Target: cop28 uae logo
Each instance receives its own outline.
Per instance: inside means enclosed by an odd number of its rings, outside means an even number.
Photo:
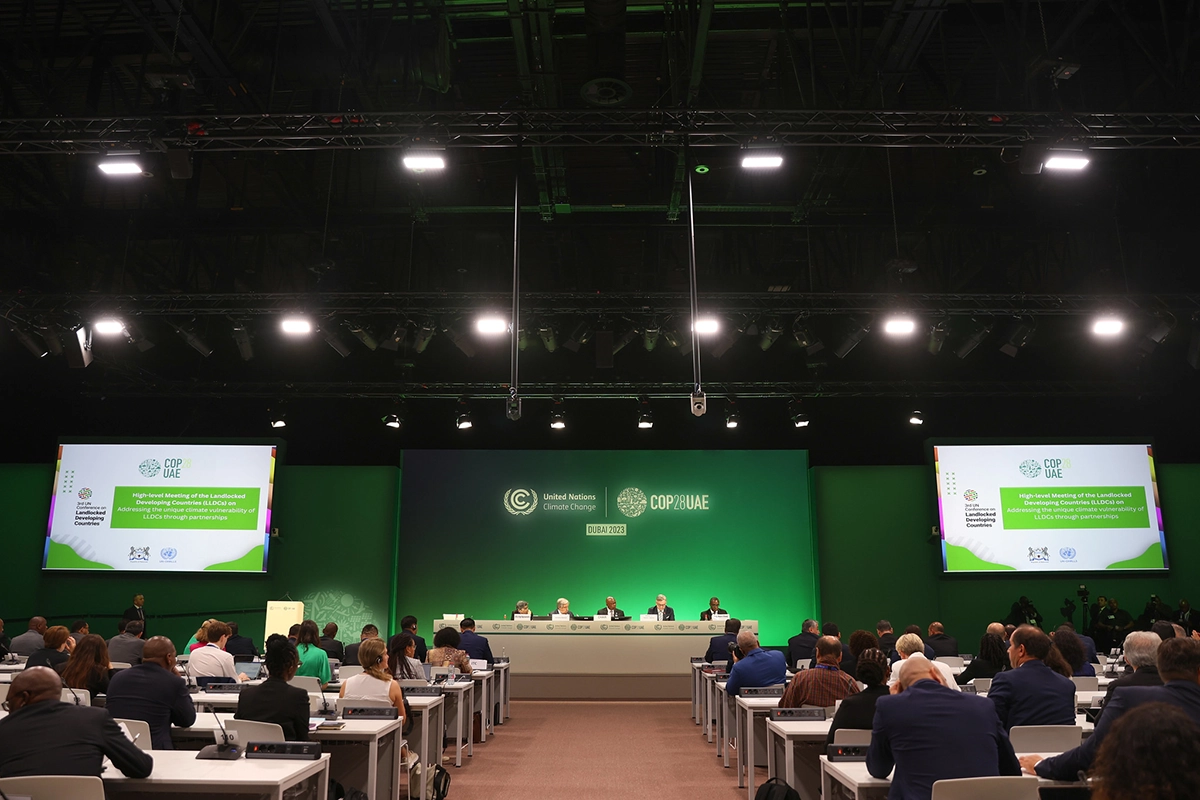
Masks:
[[[140,473],[145,477],[156,477],[161,471],[161,463],[154,459],[145,459],[138,467]]]
[[[1030,479],[1038,477],[1041,473],[1041,465],[1034,459],[1024,460],[1018,467],[1022,475]]]
[[[504,507],[511,515],[529,515],[537,508],[538,497],[534,489],[522,488],[506,490],[504,497]]]
[[[631,518],[640,516],[647,509],[647,498],[644,492],[640,489],[631,487],[624,489],[617,495],[616,502],[618,510],[624,515]]]

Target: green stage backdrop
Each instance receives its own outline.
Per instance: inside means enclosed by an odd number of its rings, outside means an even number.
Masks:
[[[400,587],[401,606],[421,619],[421,631],[428,636],[431,621],[445,613],[462,613],[478,618],[499,618],[512,613],[517,600],[527,600],[535,614],[552,614],[558,596],[569,598],[573,613],[592,615],[611,593],[626,614],[644,614],[661,591],[680,620],[696,620],[714,594],[733,616],[760,620],[763,642],[784,642],[817,607],[816,573],[809,510],[805,451],[408,451],[404,454],[401,513],[402,556],[406,564]]]

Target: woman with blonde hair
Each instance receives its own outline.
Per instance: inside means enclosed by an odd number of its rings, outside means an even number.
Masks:
[[[189,654],[196,649],[205,645],[208,641],[208,626],[217,621],[214,619],[207,619],[198,629],[186,646],[186,649]]]
[[[405,713],[402,690],[399,684],[393,677],[390,669],[386,643],[382,639],[374,638],[361,642],[358,652],[359,662],[365,671],[343,680],[339,695],[343,698],[361,700],[386,700],[398,709],[400,717],[403,721]]]

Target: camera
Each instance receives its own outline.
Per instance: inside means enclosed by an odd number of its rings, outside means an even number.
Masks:
[[[1078,597],[1085,598],[1089,596],[1089,591],[1085,584],[1080,584],[1078,588],[1076,593]]]
[[[694,416],[703,416],[706,412],[706,395],[702,392],[693,392],[691,396],[691,411]]]
[[[743,659],[745,655],[737,644],[731,641],[727,646],[730,653],[735,659],[739,660]]]

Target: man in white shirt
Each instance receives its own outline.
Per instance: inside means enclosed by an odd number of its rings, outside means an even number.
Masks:
[[[231,634],[231,630],[227,624],[217,621],[208,625],[208,643],[192,651],[187,666],[187,672],[192,678],[211,677],[221,677],[241,681],[247,681],[249,676],[237,672],[233,656],[224,650],[225,645]]]
[[[924,641],[916,634],[910,634],[906,633],[897,640],[895,647],[902,660],[915,656],[925,660],[924,651]],[[956,691],[961,691],[949,666],[939,661],[931,661],[932,664],[942,676],[944,685]],[[896,685],[900,671],[898,667],[892,670],[892,675],[888,686]]]

